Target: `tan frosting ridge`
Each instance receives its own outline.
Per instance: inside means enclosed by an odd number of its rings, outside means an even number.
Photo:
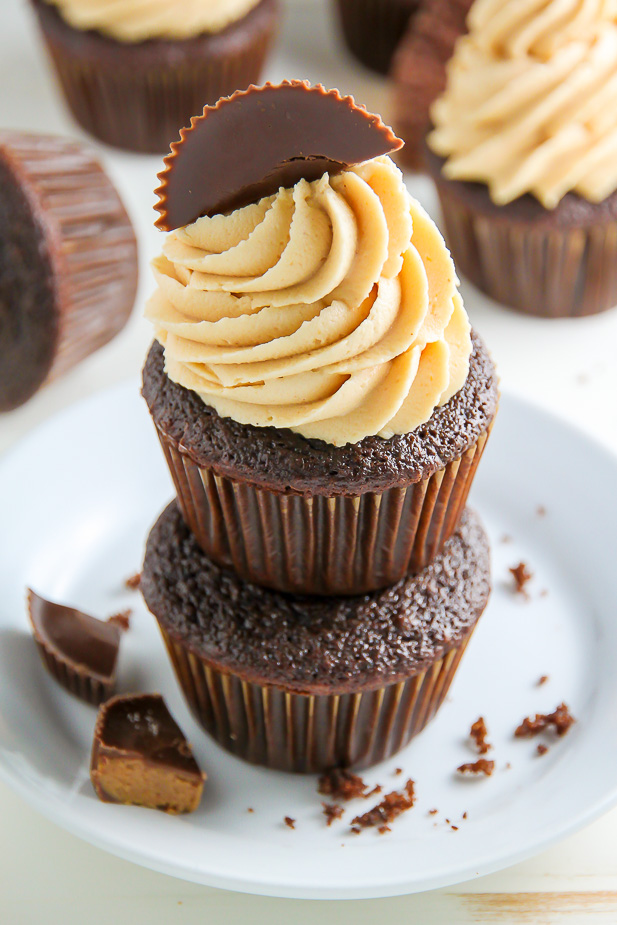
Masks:
[[[469,323],[458,290],[453,262],[437,227],[405,188],[401,173],[388,157],[382,157],[310,183],[302,179],[296,186],[229,214],[202,218],[167,235],[162,255],[152,262],[158,288],[145,310],[165,351],[166,372],[172,380],[198,393],[206,404],[241,423],[284,428],[337,445],[356,442],[371,434],[387,438],[414,430],[461,388],[467,376],[471,346]]]
[[[469,34],[460,38],[448,67],[446,90],[433,106],[432,117],[435,128],[428,140],[431,149],[447,159],[442,171],[448,179],[485,182],[495,203],[503,205],[526,193],[531,193],[548,209],[553,209],[567,192],[573,191],[592,202],[600,202],[617,189],[617,3],[613,0],[475,0],[468,17]]]
[[[65,21],[78,30],[94,29],[123,42],[134,43],[152,39],[186,39],[206,33],[216,33],[242,18],[258,4],[259,0],[45,0],[57,7]]]

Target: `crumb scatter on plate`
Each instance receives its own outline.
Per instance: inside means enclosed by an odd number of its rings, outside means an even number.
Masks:
[[[475,762],[464,763],[457,768],[458,773],[462,775],[477,775],[492,776],[494,769],[496,763],[492,760],[488,760],[484,758],[480,758]]]
[[[515,737],[519,738],[526,737],[531,737],[548,730],[553,730],[560,737],[566,734],[576,721],[570,712],[566,704],[561,702],[552,713],[542,714],[536,714],[535,717],[529,717],[525,718],[515,731]]]

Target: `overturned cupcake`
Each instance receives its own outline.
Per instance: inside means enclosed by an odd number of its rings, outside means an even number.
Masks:
[[[122,0],[32,0],[70,110],[85,130],[110,145],[140,152],[164,153],[195,112],[208,103],[258,80],[279,21],[278,0]]]
[[[497,300],[523,312],[553,317],[578,316],[604,311],[617,303],[617,14],[612,3],[587,2],[565,5],[557,0],[532,0],[524,5],[493,0],[475,0],[468,17],[469,34],[459,39],[448,67],[446,88],[431,109],[435,130],[429,135],[429,166],[441,199],[448,240],[460,270],[481,289]]]
[[[433,222],[407,192],[399,171],[387,155],[401,144],[379,119],[333,91],[294,82],[240,93],[203,112],[174,148],[162,177],[159,226],[171,231],[154,266],[158,289],[146,309],[158,338],[145,365],[143,390],[173,476],[184,516],[205,552],[220,565],[231,565],[241,577],[282,591],[313,594],[356,594],[387,586],[431,562],[456,527],[496,411],[498,395],[494,367],[480,339],[471,335],[451,258]],[[233,152],[256,148],[250,163]]]
[[[485,608],[490,592],[488,541],[476,515],[466,510],[457,528],[435,560],[418,576],[408,577],[390,588],[364,596],[326,598],[285,595],[244,582],[229,570],[218,567],[202,552],[174,502],[160,517],[148,539],[141,586],[146,603],[158,622],[180,685],[197,719],[218,743],[242,759],[284,771],[310,773],[340,766],[367,767],[394,755],[425,727],[443,702],[474,629]]]
[[[89,148],[68,139],[0,129],[0,412],[10,411],[25,403],[44,385],[60,377],[93,352],[108,343],[125,326],[134,303],[138,278],[137,245],[133,227],[118,193]]]

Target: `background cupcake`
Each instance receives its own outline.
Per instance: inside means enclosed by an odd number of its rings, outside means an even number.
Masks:
[[[466,31],[466,18],[473,0],[420,0],[417,12],[411,19],[404,36],[397,47],[391,70],[394,101],[394,125],[397,132],[406,142],[399,155],[401,162],[411,169],[422,170],[424,166],[425,152],[425,138],[430,126],[430,106],[446,86],[446,65],[453,53],[457,38]]]
[[[281,770],[309,773],[341,766],[365,767],[386,759],[404,747],[430,720],[444,700],[470,636],[487,603],[490,590],[488,541],[476,517],[468,511],[441,553],[422,574],[372,595],[348,598],[301,598],[280,594],[241,581],[230,571],[219,568],[203,554],[174,503],[163,513],[148,539],[141,586],[147,605],[157,619],[182,690],[197,719],[220,744],[242,759]]]
[[[142,152],[164,153],[178,136],[180,130],[203,105],[257,81],[278,24],[278,0],[201,0],[173,0],[33,0],[46,42],[72,114],[86,130],[110,145]]]
[[[132,225],[114,186],[86,146],[63,138],[0,130],[0,411],[9,411],[24,403],[44,384],[56,378],[112,339],[127,322],[135,299],[137,283],[137,243]]]
[[[388,585],[430,562],[457,525],[496,411],[497,389],[493,366],[481,341],[471,336],[452,261],[435,224],[407,192],[401,173],[388,157],[363,158],[361,163],[285,188],[244,207],[202,218],[169,234],[154,267],[157,289],[146,310],[158,337],[145,365],[143,390],[173,476],[184,517],[208,555],[246,579],[295,593],[356,594]],[[182,198],[182,146],[195,146],[224,113],[226,126],[234,114],[247,126],[243,108],[257,96],[268,112],[284,96],[283,114],[294,135],[309,108],[324,135],[353,141],[353,130],[342,121],[352,116],[361,127],[371,116],[335,94],[298,84],[237,95],[196,122],[170,160],[163,190]],[[377,140],[394,144],[381,123]],[[210,185],[213,167],[202,183]]]
[[[499,301],[524,312],[555,317],[584,315],[606,310],[617,302],[617,20],[610,4],[577,4],[566,11],[557,0],[537,0],[524,6],[487,0],[473,4],[468,18],[469,34],[460,39],[449,64],[446,90],[431,109],[435,128],[427,141],[433,153],[428,162],[441,198],[448,241],[460,269],[481,289]]]
[[[382,74],[388,73],[394,52],[403,35],[412,15],[417,9],[419,0],[334,0],[343,36],[349,49],[356,58],[367,67]]]

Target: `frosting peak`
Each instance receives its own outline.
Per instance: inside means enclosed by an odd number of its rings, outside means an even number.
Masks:
[[[260,0],[45,0],[50,4],[56,6],[64,19],[73,27],[80,30],[97,30],[120,41],[133,43],[154,39],[189,39],[205,33],[218,32],[247,15]]]
[[[167,235],[162,255],[152,263],[158,287],[146,310],[164,347],[168,377],[197,393],[222,416],[258,426],[288,427],[307,437],[318,438],[335,445],[357,442],[369,434],[385,437],[414,430],[463,385],[467,375],[471,347],[469,323],[459,295],[453,263],[437,228],[406,190],[401,173],[388,157],[380,157],[332,176],[327,174],[312,183],[302,179],[294,186],[231,213],[204,217]]]
[[[459,39],[448,67],[447,88],[431,109],[435,130],[429,135],[429,147],[447,159],[442,172],[450,179],[485,182],[495,203],[504,204],[530,192],[548,209],[554,208],[566,193],[573,191],[593,202],[600,202],[617,189],[617,2],[606,0],[475,0],[468,17],[469,33]]]

